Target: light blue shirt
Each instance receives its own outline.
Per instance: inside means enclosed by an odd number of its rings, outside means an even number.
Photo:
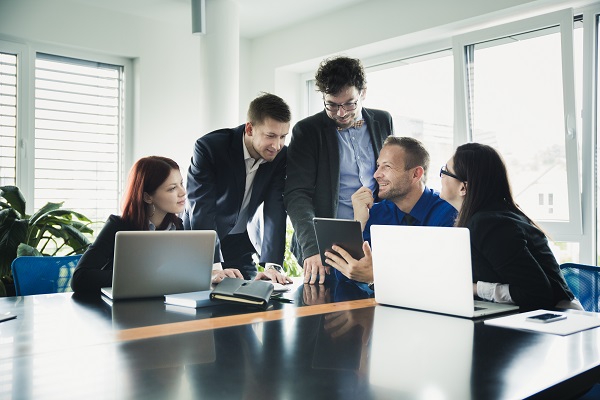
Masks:
[[[339,203],[336,217],[343,219],[354,219],[354,214],[351,199],[351,197],[360,187],[365,186],[374,191],[376,187],[376,181],[373,176],[376,169],[376,163],[371,138],[365,122],[361,127],[357,128],[352,127],[337,132],[339,145],[340,171]]]

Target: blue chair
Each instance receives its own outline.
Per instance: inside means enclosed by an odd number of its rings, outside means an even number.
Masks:
[[[24,256],[14,259],[11,266],[15,287],[15,291],[17,296],[66,292],[71,291],[70,283],[73,272],[82,254],[68,256],[46,256],[42,257],[30,256]]]
[[[560,267],[570,289],[579,300],[586,311],[600,312],[600,267],[573,263],[563,263]]]

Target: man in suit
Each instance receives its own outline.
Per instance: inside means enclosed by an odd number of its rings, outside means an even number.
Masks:
[[[286,170],[286,150],[284,143],[290,127],[291,112],[287,104],[280,97],[265,93],[250,102],[246,123],[235,128],[218,130],[207,134],[196,141],[194,152],[188,172],[187,181],[188,202],[183,220],[185,229],[211,229],[217,232],[215,263],[221,263],[225,276],[237,277],[236,268],[247,279],[258,278],[254,258],[257,252],[260,257],[260,262],[265,268],[265,275],[274,281],[284,283],[291,280],[284,275],[282,268],[285,247],[286,215],[282,197]],[[259,215],[255,215],[262,204],[262,229],[258,229]],[[260,232],[255,238],[254,232]]]
[[[346,57],[337,57],[322,61],[315,77],[318,90],[322,93],[325,109],[321,112],[300,121],[293,128],[287,163],[288,175],[285,183],[284,202],[295,230],[292,242],[292,251],[304,269],[304,283],[323,283],[330,269],[321,264],[313,223],[313,217],[353,219],[353,213],[351,197],[363,185],[377,194],[377,183],[373,177],[379,152],[386,137],[393,133],[392,118],[386,111],[362,108],[366,93],[365,73],[360,60]]]

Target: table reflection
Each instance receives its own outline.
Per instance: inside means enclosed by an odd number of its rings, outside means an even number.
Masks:
[[[375,310],[371,346],[369,373],[371,388],[374,398],[449,399],[471,399],[471,381],[474,327],[474,322],[467,319],[383,306],[377,306]]]

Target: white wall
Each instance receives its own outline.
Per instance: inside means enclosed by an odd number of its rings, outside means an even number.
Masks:
[[[101,8],[86,7],[66,0],[0,0],[0,39],[18,41],[36,48],[39,44],[64,47],[71,50],[113,55],[133,59],[135,72],[126,70],[127,79],[134,79],[136,97],[135,101],[133,146],[127,168],[133,160],[146,155],[162,155],[175,159],[183,169],[187,168],[192,152],[194,142],[202,131],[202,112],[199,93],[201,82],[199,60],[201,37],[191,34],[191,18],[167,23],[110,12]]]

